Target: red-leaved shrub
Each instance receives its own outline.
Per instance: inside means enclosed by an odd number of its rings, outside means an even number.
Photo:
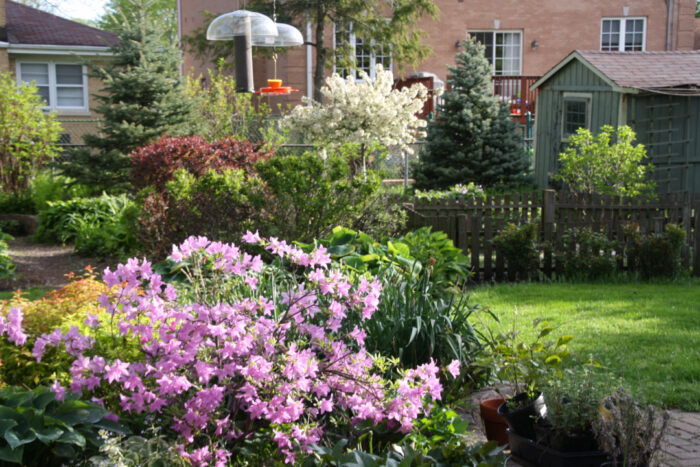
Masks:
[[[175,171],[179,169],[184,169],[198,178],[211,168],[217,172],[227,169],[241,169],[247,174],[253,173],[256,161],[269,158],[272,154],[271,150],[263,149],[263,143],[254,143],[247,141],[240,141],[228,138],[212,142],[208,142],[199,136],[188,136],[184,137],[164,137],[153,143],[132,151],[133,181],[137,189],[153,186],[158,191],[163,191],[167,182],[171,180]]]

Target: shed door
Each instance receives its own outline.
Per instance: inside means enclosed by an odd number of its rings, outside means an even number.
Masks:
[[[646,146],[648,157],[655,167],[654,176],[657,183],[657,192],[662,193],[692,190],[689,182],[692,178],[693,162],[700,163],[700,161],[689,161],[689,141],[690,106],[691,98],[685,97],[650,94],[631,97],[629,106],[628,121],[637,134],[637,142],[642,143]]]

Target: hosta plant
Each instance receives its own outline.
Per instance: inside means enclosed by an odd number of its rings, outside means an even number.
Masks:
[[[103,275],[109,291],[99,299],[109,318],[91,317],[86,333],[54,332],[38,337],[33,355],[40,360],[47,349],[58,346],[72,356],[70,391],[77,393],[114,388],[119,395],[117,408],[131,414],[148,414],[155,423],[175,433],[179,453],[195,466],[243,462],[253,441],[262,435],[277,450],[269,455],[292,464],[300,452],[310,452],[310,445],[322,441],[332,426],[359,427],[361,422],[386,425],[389,431],[411,432],[414,419],[443,394],[437,365],[431,361],[415,368],[400,370],[395,378],[385,380],[386,362],[372,357],[364,347],[365,333],[354,323],[370,319],[378,307],[382,287],[372,276],[350,278],[328,267],[330,259],[324,247],[307,253],[274,238],[268,240],[248,232],[243,240],[267,249],[273,256],[296,267],[294,275],[279,265],[264,263],[260,257],[243,253],[236,245],[213,242],[203,237],[192,237],[172,249],[171,260],[181,263],[187,281],[177,289],[154,272],[149,261],[132,259]],[[111,341],[100,337],[107,332],[115,348],[121,348],[125,340],[138,343],[138,352],[107,353],[103,346]],[[452,362],[449,371],[459,375],[459,363]],[[104,400],[108,408],[117,401]],[[54,383],[54,390],[61,392],[61,386]]]
[[[43,467],[63,465],[67,462],[77,462],[87,453],[95,450],[103,443],[98,434],[99,429],[117,433],[127,433],[126,428],[115,422],[109,412],[95,402],[79,400],[77,395],[56,394],[47,387],[40,386],[33,390],[17,387],[8,387],[0,390],[0,432],[3,436],[0,440],[0,460],[10,464]]]

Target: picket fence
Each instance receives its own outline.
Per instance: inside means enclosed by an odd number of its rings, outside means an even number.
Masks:
[[[510,278],[504,259],[494,247],[493,239],[510,222],[520,225],[527,222],[536,222],[538,226],[538,241],[545,246],[541,259],[541,272],[548,277],[555,275],[557,267],[553,252],[563,250],[563,234],[569,229],[589,227],[594,231],[606,234],[609,239],[617,241],[620,246],[616,252],[619,264],[623,269],[627,267],[622,248],[625,243],[624,226],[631,222],[638,224],[642,233],[660,233],[668,223],[681,225],[686,231],[686,242],[682,250],[682,264],[686,267],[693,266],[694,275],[700,275],[700,194],[679,193],[675,194],[665,194],[652,198],[625,198],[617,196],[589,195],[544,190],[527,193],[520,193],[489,196],[484,199],[459,200],[455,199],[435,200],[399,199],[408,213],[408,227],[412,229],[427,226],[445,232],[470,260],[474,281],[501,281]]]

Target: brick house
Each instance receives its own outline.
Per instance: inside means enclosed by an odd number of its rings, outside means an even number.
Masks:
[[[494,68],[494,91],[506,99],[521,97],[524,103],[529,86],[574,49],[614,51],[674,51],[693,50],[696,41],[695,0],[640,0],[630,1],[608,0],[494,0],[487,2],[480,0],[434,0],[441,12],[437,20],[426,18],[419,22],[419,27],[426,32],[425,42],[433,48],[433,54],[420,64],[407,70],[403,74],[420,73],[433,74],[442,81],[446,80],[446,66],[453,63],[461,41],[470,33],[477,36],[487,47],[486,53]],[[314,55],[312,46],[302,46],[290,50],[279,60],[278,73],[285,83],[302,91],[287,97],[274,97],[276,102],[298,103],[302,94],[310,95]],[[178,0],[179,35],[187,35],[204,24],[203,10],[218,14],[244,8],[242,0]],[[358,61],[371,76],[377,62],[389,63],[397,75],[399,70],[388,53],[382,56],[363,55],[359,39],[350,34],[350,42],[355,48]],[[254,63],[255,87],[265,86],[265,78],[272,77],[272,60],[257,59]],[[211,65],[186,51],[184,57],[184,70],[198,75]],[[310,26],[301,22],[297,24],[308,39],[313,39]],[[334,27],[328,29],[327,43],[334,43]],[[527,110],[535,109],[531,101]]]
[[[47,111],[56,111],[63,130],[59,143],[66,145],[82,144],[82,134],[95,132],[97,117],[93,110],[95,103],[93,94],[101,89],[101,81],[88,77],[85,60],[103,60],[110,55],[109,46],[117,43],[116,35],[50,14],[9,0],[0,0],[0,72],[11,72],[19,83],[35,81],[39,92],[45,98]]]

